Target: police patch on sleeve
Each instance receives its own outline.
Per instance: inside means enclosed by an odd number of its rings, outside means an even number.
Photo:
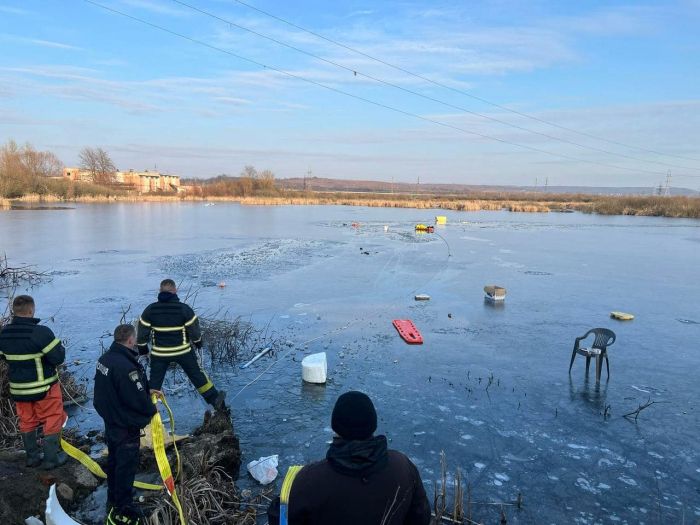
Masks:
[[[129,373],[129,377],[133,380],[131,381],[138,382],[139,380],[139,375],[137,371],[133,371]]]

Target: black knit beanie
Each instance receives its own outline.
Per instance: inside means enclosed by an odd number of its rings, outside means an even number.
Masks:
[[[348,440],[362,440],[371,437],[377,428],[377,416],[375,408],[371,400],[366,394],[356,391],[351,391],[341,395],[336,402],[335,406],[332,413],[331,424],[332,429],[340,436]]]

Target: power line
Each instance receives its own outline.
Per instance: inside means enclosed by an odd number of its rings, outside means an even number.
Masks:
[[[200,45],[284,75],[328,90],[343,95],[398,113],[455,130],[483,138],[515,146],[532,151],[546,154],[569,160],[615,169],[619,169],[633,172],[665,175],[665,173],[613,165],[584,159],[540,149],[479,133],[412,113],[341,90],[265,64],[187,36],[163,27],[103,5],[91,0],[82,0],[85,2],[159,30]],[[685,175],[688,177],[695,177],[700,178],[700,176]]]
[[[410,71],[363,52],[347,45],[341,43],[298,25],[251,5],[239,0],[233,0],[237,3],[300,30],[333,44],[414,77],[487,104],[535,121],[577,134],[616,145],[649,153],[676,158],[700,162],[700,159],[674,155],[623,143],[608,139],[595,135],[583,132],[547,121],[509,108],[476,96],[416,73]]]
[[[245,27],[232,21],[228,20],[179,0],[172,0],[176,3],[207,16],[249,33],[329,64],[349,72],[356,76],[360,76],[436,103],[494,122],[511,127],[516,129],[575,146],[606,154],[647,163],[669,167],[700,171],[700,168],[684,166],[649,160],[606,150],[586,145],[540,132],[514,124],[455,105],[384,80],[343,65],[271,37]]]

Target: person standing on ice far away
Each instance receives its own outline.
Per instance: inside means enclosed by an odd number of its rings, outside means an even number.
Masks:
[[[193,385],[204,399],[217,410],[225,408],[226,391],[218,391],[201,367],[193,346],[200,350],[202,341],[199,321],[191,307],[179,300],[175,283],[172,279],[166,279],[161,282],[157,301],[146,307],[138,322],[138,336],[137,340],[139,356],[149,356],[148,344],[151,343],[150,360],[150,384],[155,390],[160,390],[170,363],[177,363],[184,371]]]
[[[142,525],[143,511],[134,505],[132,494],[133,484],[139,463],[140,431],[148,425],[157,411],[157,407],[151,400],[150,394],[163,395],[155,390],[150,390],[145,371],[137,360],[138,353],[135,348],[136,332],[133,326],[129,324],[118,325],[114,332],[114,341],[107,352],[99,358],[96,366],[94,396],[93,404],[98,414],[103,418],[105,426],[105,436],[108,450],[107,469],[107,525]]]
[[[61,430],[68,417],[63,409],[62,393],[58,379],[58,366],[65,361],[65,350],[61,342],[48,327],[39,325],[40,319],[35,318],[35,303],[32,297],[23,294],[14,298],[12,309],[13,319],[0,333],[0,359],[4,358],[9,365],[10,396],[16,403],[17,413],[20,419],[19,427],[26,453],[26,467],[38,467],[41,461],[37,443],[37,427],[43,423],[44,429],[44,452],[43,469],[51,469],[66,463],[68,457],[60,448]]]
[[[431,518],[430,505],[417,468],[403,453],[388,449],[386,437],[373,435],[377,428],[377,415],[373,403],[366,394],[354,390],[339,396],[332,413],[331,426],[336,433],[324,460],[305,466],[294,475],[290,471],[285,478],[281,497],[275,498],[268,508],[268,525],[329,525],[429,525]]]

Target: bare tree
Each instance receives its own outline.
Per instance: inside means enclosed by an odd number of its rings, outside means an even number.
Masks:
[[[92,181],[97,184],[109,184],[113,181],[116,168],[108,152],[100,147],[84,147],[79,154],[80,164],[80,168],[90,172]]]
[[[257,171],[254,166],[250,165],[246,165],[240,174],[240,178],[247,177],[253,179],[258,179],[259,176]]]
[[[255,188],[258,177],[258,173],[256,169],[251,165],[246,165],[240,174],[239,179],[239,191],[242,196],[246,196],[251,194]]]
[[[259,173],[259,185],[261,189],[267,190],[271,190],[275,188],[275,175],[270,169],[266,169]]]
[[[23,161],[30,176],[42,178],[49,177],[57,177],[61,175],[63,163],[54,153],[46,151],[37,151],[32,148],[25,148],[23,155]]]

